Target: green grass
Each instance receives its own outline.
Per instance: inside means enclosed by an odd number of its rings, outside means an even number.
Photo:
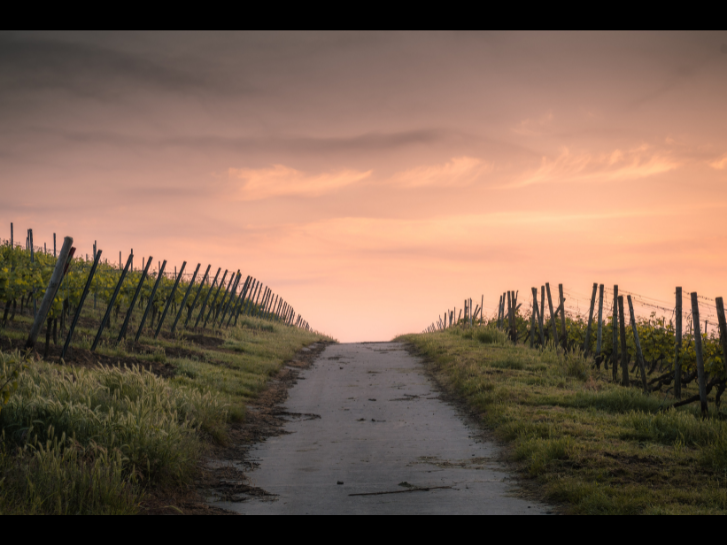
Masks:
[[[626,388],[611,382],[610,371],[600,371],[580,352],[565,353],[552,347],[540,351],[509,343],[501,331],[489,327],[470,330],[454,329],[433,333],[403,336],[397,339],[411,344],[422,355],[436,378],[444,388],[462,399],[507,447],[506,455],[520,472],[536,486],[531,488],[544,500],[560,505],[565,513],[579,514],[727,514],[727,413],[711,407],[709,416],[703,420],[695,407],[667,409],[675,400],[664,393],[643,394],[637,386]],[[685,397],[693,394],[692,390],[682,393]]]
[[[51,514],[129,514],[138,512],[145,492],[159,487],[189,487],[193,482],[200,458],[211,443],[226,443],[229,424],[244,419],[246,404],[264,390],[269,380],[301,348],[325,338],[302,330],[254,318],[243,318],[237,326],[217,332],[207,331],[205,335],[219,338],[219,346],[196,345],[183,332],[173,339],[140,338],[141,350],[123,344],[116,347],[109,334],[96,353],[113,357],[133,357],[138,360],[171,365],[174,375],[168,380],[139,369],[103,368],[90,369],[30,360],[17,352],[0,354],[0,387],[19,363],[25,365],[4,402],[0,400],[0,513]],[[28,319],[18,315],[13,327],[1,331],[5,338],[23,339]],[[89,349],[95,332],[79,327],[74,346]],[[169,355],[184,351],[185,358]]]

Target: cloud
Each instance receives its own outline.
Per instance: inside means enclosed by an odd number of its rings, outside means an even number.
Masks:
[[[519,187],[544,183],[571,182],[601,182],[629,180],[643,178],[670,171],[679,167],[681,163],[666,155],[652,150],[646,144],[626,151],[616,149],[609,153],[603,154],[593,154],[586,152],[573,153],[567,147],[562,150],[559,156],[554,159],[542,157],[540,167],[535,171],[526,174],[509,187]]]
[[[261,200],[275,197],[299,195],[304,196],[316,196],[331,192],[360,181],[370,176],[373,171],[362,172],[351,170],[343,170],[335,172],[310,175],[289,167],[278,164],[269,168],[257,169],[241,169],[229,168],[228,173],[229,177],[243,182],[238,197],[245,201]]]
[[[445,187],[453,186],[458,187],[473,184],[482,174],[492,171],[492,165],[476,158],[464,156],[452,158],[449,162],[442,165],[419,166],[394,175],[391,180],[406,187],[436,186]]]
[[[533,119],[528,118],[520,122],[515,128],[511,129],[515,134],[526,136],[538,136],[542,135],[546,126],[550,125],[554,117],[552,111],[549,111],[539,118]],[[587,115],[592,116],[592,113]]]
[[[720,158],[710,163],[708,165],[717,170],[723,170],[727,168],[727,153]]]

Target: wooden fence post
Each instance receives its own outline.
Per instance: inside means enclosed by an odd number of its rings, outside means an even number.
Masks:
[[[14,226],[12,222],[11,221],[10,228],[10,244],[11,248],[14,248]]]
[[[603,310],[604,290],[604,286],[602,283],[599,287],[599,295],[598,318],[597,337],[597,341],[596,356],[599,357],[602,351],[602,341],[603,319]],[[599,370],[600,368],[600,362],[597,363]]]
[[[552,327],[553,339],[556,346],[559,344],[557,331],[556,320],[552,299],[550,287],[547,281],[545,285],[547,295],[550,314],[550,319]]]
[[[194,328],[195,329],[197,328],[201,319],[204,315],[206,308],[206,306],[217,282],[217,280],[221,271],[221,267],[219,267],[215,277],[205,297],[201,308],[198,314],[197,319],[195,323]]]
[[[566,324],[565,311],[565,301],[563,289],[563,285],[559,284],[559,302],[561,309],[561,319],[563,339],[563,347],[566,351],[568,347],[568,336]]]
[[[229,313],[230,320],[237,308],[245,283],[241,287],[240,283],[242,280],[242,274],[238,268],[237,275],[237,279],[230,294],[228,302],[220,321],[220,326],[225,325],[225,320]],[[240,292],[238,294],[238,288],[240,288]],[[248,275],[245,282],[247,282]]]
[[[250,305],[255,293],[257,289],[257,281],[254,277],[250,277],[250,282],[248,287],[248,291],[243,299],[243,302],[240,309],[239,314],[244,316],[248,315]],[[237,324],[237,316],[234,323]]]
[[[725,369],[725,374],[727,377],[727,323],[725,320],[725,315],[723,299],[722,297],[716,297],[716,303],[718,318],[720,343],[723,351],[723,365]]]
[[[630,384],[628,364],[629,366],[629,355],[626,341],[625,318],[623,296],[618,296],[618,309],[620,324],[621,350],[622,381],[622,386],[629,386]]]
[[[239,315],[242,311],[245,303],[246,297],[249,291],[252,284],[253,278],[249,275],[248,275],[242,289],[236,305],[227,322],[226,326],[229,327],[232,321],[233,315],[236,323]]]
[[[192,316],[195,307],[201,294],[202,290],[207,279],[211,268],[211,263],[207,268],[203,278],[200,283],[193,302],[188,311],[188,314],[183,327],[186,328]]]
[[[681,399],[681,374],[682,376],[681,366],[682,356],[681,358],[682,342],[682,287],[676,287],[676,294],[675,321],[675,361],[674,365],[675,375],[675,381],[674,394],[677,399]]]
[[[259,291],[261,284],[257,279],[254,279],[253,287],[251,291],[251,294],[246,304],[245,309],[243,314],[247,316],[251,314],[254,307],[254,303]]]
[[[26,341],[26,348],[34,348],[38,336],[53,303],[56,295],[64,276],[65,268],[71,249],[73,242],[72,237],[65,237],[63,246],[61,252],[61,259],[57,260],[55,267],[41,303],[40,308],[36,314],[28,337]]]
[[[132,256],[130,255],[125,267],[122,271],[116,287],[103,318],[100,326],[92,346],[91,351],[94,352],[101,338],[102,334],[107,322],[109,321],[111,312],[113,308],[114,304],[131,264]]]
[[[253,317],[257,316],[260,309],[260,304],[262,300],[261,298],[267,290],[260,281],[258,288],[255,298],[251,306],[250,315]]]
[[[157,338],[160,332],[169,308],[172,302],[186,266],[186,261],[184,261],[181,267],[181,269],[176,279],[170,294],[158,323],[157,329],[154,336],[155,340]]]
[[[541,344],[543,347],[545,344],[543,321],[541,316],[536,316],[537,322],[538,322]],[[539,313],[539,309],[537,295],[537,288],[531,287],[532,292],[534,304],[534,311],[537,315]]]
[[[207,324],[210,318],[214,313],[217,300],[222,289],[225,285],[225,281],[229,270],[225,270],[225,271],[212,301],[209,307],[209,311],[203,325],[203,329],[207,327]]]
[[[530,328],[529,343],[530,349],[534,348],[535,326],[535,318],[536,312],[535,308],[536,302],[535,297],[533,297],[533,302],[531,312]]]
[[[263,287],[263,283],[257,280],[257,286],[255,286],[255,290],[252,295],[252,297],[249,302],[250,304],[247,313],[248,316],[254,316],[257,308],[256,306],[262,292]]]
[[[699,387],[699,394],[702,414],[706,415],[708,410],[707,403],[706,381],[707,381],[704,367],[702,339],[701,337],[699,311],[698,304],[698,297],[696,292],[691,292],[691,299],[694,333],[694,339]]]
[[[235,295],[241,275],[239,270],[234,273],[219,305],[213,319],[212,326],[214,329],[219,317],[220,321],[219,326],[224,322],[224,318],[232,301],[235,297]]]
[[[194,283],[202,263],[198,263],[194,273],[184,297],[180,305],[179,310],[173,323],[170,332],[173,335],[179,320],[185,307],[186,302],[193,288]]]
[[[648,389],[645,365],[643,354],[641,347],[637,329],[637,325],[633,308],[632,300],[630,295],[627,296],[629,306],[630,316],[636,349],[637,357],[637,362],[639,366],[641,374],[643,388],[645,393],[648,393]]]
[[[152,262],[150,258],[143,270],[142,275],[136,289],[122,326],[117,339],[117,345],[124,338],[135,306],[145,280],[147,276],[149,267]]]
[[[593,285],[591,301],[589,311],[589,315],[584,343],[584,354],[586,357],[589,355],[590,345],[590,334],[592,325],[596,294],[597,290],[597,283],[594,283]]]
[[[94,276],[101,257],[102,251],[99,250],[96,255],[78,305],[75,311],[64,346],[61,353],[61,359],[64,359],[71,342],[75,328],[79,319],[85,300],[87,296]]]
[[[163,276],[167,261],[165,259],[160,267],[155,284],[150,295],[149,301],[147,305],[146,309],[143,315],[139,328],[135,337],[134,344],[138,343],[140,337],[148,315],[152,307],[153,307],[155,295],[163,277]],[[149,261],[151,262],[151,258]]]
[[[618,307],[617,303],[618,295],[618,285],[614,285],[613,294],[613,304],[612,333],[612,339],[613,343],[612,350],[612,378],[615,383],[618,379]]]

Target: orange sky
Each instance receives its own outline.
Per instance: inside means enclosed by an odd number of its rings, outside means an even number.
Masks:
[[[38,242],[50,242],[53,232],[73,236],[80,251],[90,253],[94,238],[109,258],[130,250],[179,266],[182,260],[241,270],[262,280],[302,312],[313,326],[343,341],[391,339],[395,334],[422,330],[443,310],[483,294],[489,312],[503,290],[562,283],[583,308],[594,281],[671,302],[676,284],[709,297],[727,294],[727,241],[722,229],[727,197],[727,33],[507,33],[23,34],[5,33],[0,35],[0,210],[5,238],[13,221],[18,234],[33,227]]]

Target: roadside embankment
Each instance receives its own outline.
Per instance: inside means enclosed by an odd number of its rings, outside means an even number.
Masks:
[[[663,393],[646,394],[611,382],[610,372],[598,370],[580,353],[566,353],[552,347],[540,350],[512,344],[501,331],[491,328],[452,328],[439,332],[401,336],[397,340],[407,343],[426,360],[428,369],[443,388],[461,400],[479,421],[507,445],[506,456],[519,470],[527,487],[544,500],[561,505],[564,512],[575,514],[666,514],[727,513],[727,424],[724,411],[714,410],[703,420],[695,407],[666,409],[674,400]]]
[[[64,361],[52,356],[46,362],[35,352],[21,352],[16,348],[27,333],[22,316],[0,334],[0,514],[116,514],[210,512],[196,494],[194,484],[202,470],[201,460],[213,447],[228,443],[230,426],[245,419],[245,405],[264,391],[269,381],[303,347],[328,338],[299,328],[250,317],[243,318],[238,325],[220,331],[204,330],[179,333],[172,338],[141,337],[139,343],[104,344],[94,353],[87,349],[92,331],[79,330],[79,344]]]

